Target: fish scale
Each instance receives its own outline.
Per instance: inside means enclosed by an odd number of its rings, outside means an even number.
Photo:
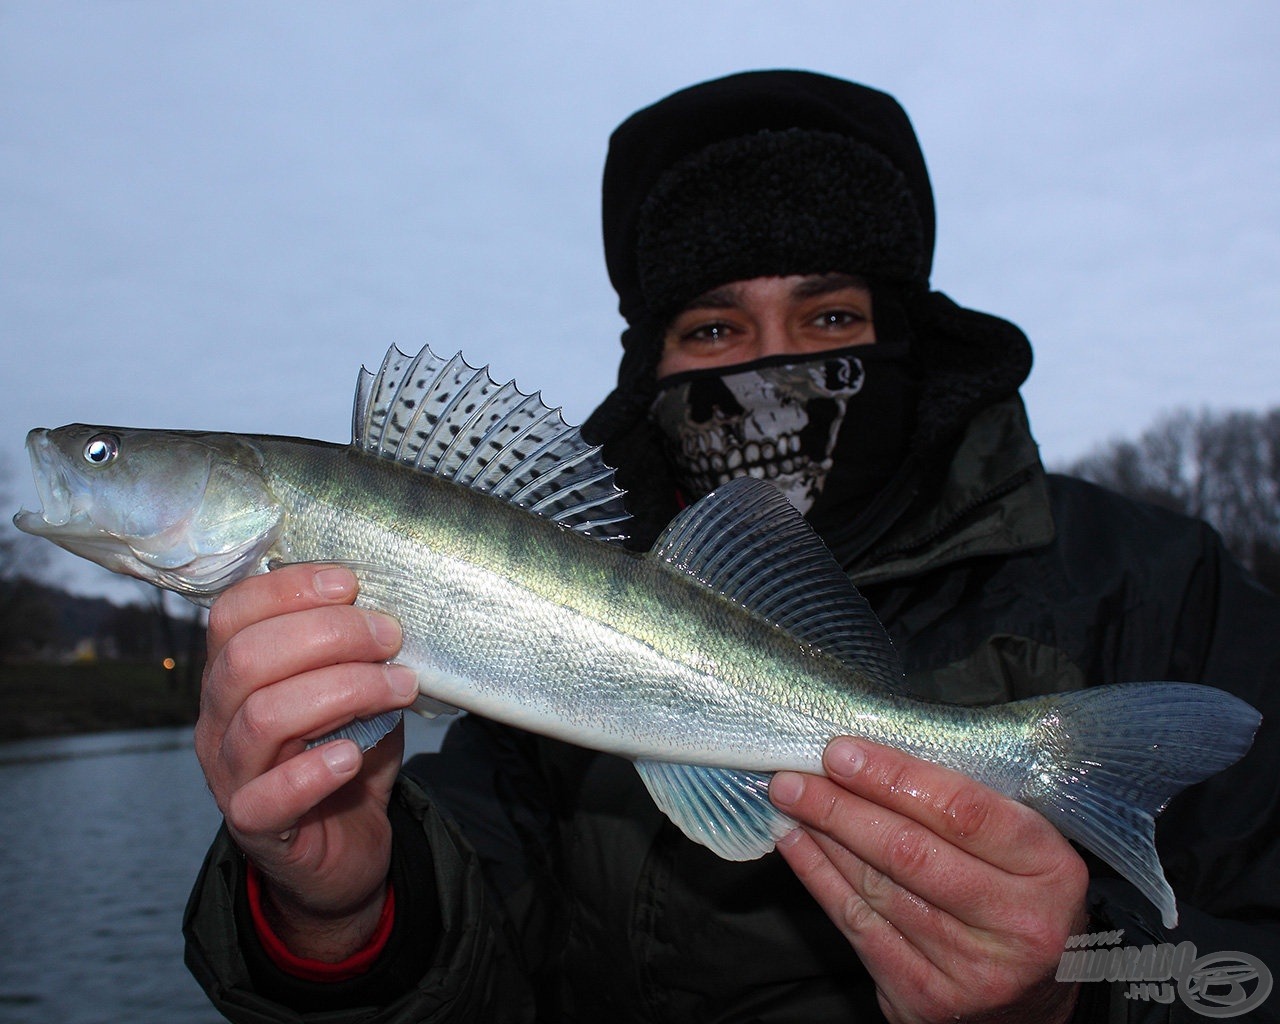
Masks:
[[[657,805],[693,840],[732,860],[763,856],[796,824],[769,803],[768,778],[781,768],[820,772],[823,748],[836,735],[860,735],[955,769],[1037,809],[1069,838],[1098,854],[1151,899],[1171,926],[1178,912],[1154,847],[1154,818],[1176,792],[1236,762],[1249,748],[1260,718],[1252,707],[1214,687],[1159,682],[1103,686],[978,709],[922,702],[905,693],[896,652],[875,615],[798,512],[768,482],[734,479],[679,514],[646,555],[618,544],[626,529],[623,495],[595,449],[556,410],[454,357],[391,349],[377,373],[360,372],[350,446],[303,439],[75,425],[31,432],[27,444],[45,510],[18,513],[15,524],[85,557],[207,604],[234,582],[284,561],[349,564],[361,580],[360,603],[395,614],[405,631],[399,660],[417,670],[423,714],[460,708],[555,738],[631,758]],[[370,745],[398,723],[398,713],[352,723],[335,733]]]

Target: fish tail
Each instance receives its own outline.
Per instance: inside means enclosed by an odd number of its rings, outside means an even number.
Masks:
[[[1020,798],[1046,816],[1062,833],[1102,858],[1146,895],[1159,910],[1166,928],[1177,924],[1176,900],[1163,872],[1154,844],[1155,817],[1175,794],[1233,764],[1249,750],[1262,716],[1248,703],[1213,687],[1178,683],[1142,683],[1098,687],[1028,700],[1036,713],[1031,724],[1035,761]]]

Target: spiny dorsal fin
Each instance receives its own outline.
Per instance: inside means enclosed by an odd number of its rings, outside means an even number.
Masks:
[[[649,553],[788,631],[798,639],[843,661],[883,688],[898,691],[905,686],[900,661],[882,624],[805,519],[772,484],[745,476],[725,484],[679,514],[659,538]]]
[[[353,446],[378,457],[392,460],[504,499],[577,531],[606,539],[619,539],[625,534],[619,527],[629,518],[611,469],[602,460],[599,447],[586,444],[577,427],[566,424],[560,410],[548,407],[538,394],[523,394],[512,381],[499,385],[484,368],[470,367],[460,353],[444,360],[425,347],[414,357],[391,347],[376,375],[363,368],[358,378],[353,416]]]

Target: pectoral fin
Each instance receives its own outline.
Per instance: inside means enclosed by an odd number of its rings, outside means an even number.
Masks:
[[[307,744],[308,749],[339,739],[350,739],[357,743],[362,751],[367,751],[373,747],[399,724],[403,717],[402,711],[396,710],[383,713],[367,719],[356,719],[347,725]]]

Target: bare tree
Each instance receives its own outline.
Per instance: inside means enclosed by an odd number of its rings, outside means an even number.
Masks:
[[[1177,411],[1159,420],[1136,441],[1116,441],[1068,467],[1065,471],[1089,479],[1128,495],[1205,519],[1221,533],[1228,548],[1268,586],[1280,592],[1280,408],[1265,413],[1237,412],[1222,413]]]

